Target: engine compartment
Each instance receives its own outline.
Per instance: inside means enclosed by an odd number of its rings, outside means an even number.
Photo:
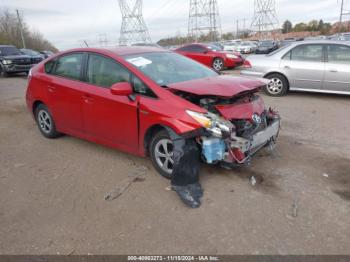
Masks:
[[[220,162],[238,165],[248,162],[252,154],[253,154],[262,147],[273,142],[277,138],[280,122],[278,113],[271,109],[266,109],[264,104],[257,92],[259,88],[253,90],[242,92],[232,97],[224,97],[209,95],[200,95],[189,93],[182,91],[174,91],[175,94],[207,110],[206,117],[210,119],[212,123],[210,128],[206,128],[207,134],[195,139],[202,149],[202,157],[205,162],[211,164]],[[256,141],[259,141],[258,145]]]

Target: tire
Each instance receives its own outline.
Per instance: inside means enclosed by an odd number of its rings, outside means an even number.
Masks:
[[[224,66],[224,62],[223,59],[219,58],[215,58],[213,61],[212,66],[215,71],[219,71],[223,70]]]
[[[282,75],[277,73],[275,73],[267,76],[266,78],[271,80],[269,84],[265,87],[264,86],[264,91],[267,95],[276,97],[283,96],[287,93],[288,89],[289,88],[287,79]]]
[[[173,148],[172,146],[172,142],[168,133],[166,130],[162,130],[160,131],[154,135],[151,141],[149,149],[150,151],[149,153],[151,157],[152,163],[155,168],[158,172],[159,174],[168,179],[172,179],[172,168],[170,173],[170,169],[172,166],[173,161],[172,158],[172,152]],[[167,147],[166,151],[164,150],[164,146],[166,143]],[[165,166],[165,161],[167,164],[168,169]],[[163,167],[161,164],[163,161]],[[163,155],[165,156],[161,156],[161,154]]]
[[[57,132],[55,124],[51,114],[47,106],[43,104],[39,104],[35,110],[35,116],[36,122],[40,131],[44,137],[49,138],[56,138],[60,136],[60,132]]]

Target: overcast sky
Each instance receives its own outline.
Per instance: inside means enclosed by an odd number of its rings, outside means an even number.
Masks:
[[[6,8],[13,12],[17,7],[31,28],[39,31],[58,48],[62,50],[80,46],[83,40],[97,43],[102,34],[106,34],[110,45],[117,43],[121,22],[121,15],[117,0],[23,0],[0,0],[0,8]],[[185,35],[187,31],[189,0],[143,0],[144,17],[154,43],[161,38],[174,35],[178,33]],[[276,7],[279,21],[281,25],[287,18],[294,23],[314,19],[322,19],[327,22],[334,22],[338,20],[340,9],[340,0],[276,0]],[[235,27],[235,21],[240,18],[242,27],[244,17],[248,26],[252,21],[254,0],[218,0],[219,10],[223,32],[233,31]],[[129,0],[132,6],[135,0]]]

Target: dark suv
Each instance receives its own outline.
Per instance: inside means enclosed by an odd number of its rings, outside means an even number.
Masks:
[[[8,75],[14,73],[19,73],[24,72],[28,73],[30,69],[32,66],[31,58],[29,56],[25,55],[19,50],[15,47],[10,45],[0,45],[0,74],[3,73],[4,75]]]

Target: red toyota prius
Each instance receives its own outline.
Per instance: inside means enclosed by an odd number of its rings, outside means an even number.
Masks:
[[[200,161],[210,164],[220,163],[226,166],[237,166],[248,162],[254,153],[265,146],[274,143],[278,134],[280,121],[277,113],[270,109],[266,109],[258,91],[267,84],[262,78],[254,80],[247,78],[220,75],[216,72],[188,58],[166,50],[150,47],[121,47],[123,48],[103,49],[85,48],[71,50],[57,54],[34,67],[29,74],[26,100],[29,111],[33,114],[41,133],[48,138],[55,138],[63,134],[74,136],[142,156],[149,155],[159,174],[172,179],[172,185],[177,188],[198,182],[198,167]],[[190,205],[194,207],[198,204],[199,194],[195,194]]]

